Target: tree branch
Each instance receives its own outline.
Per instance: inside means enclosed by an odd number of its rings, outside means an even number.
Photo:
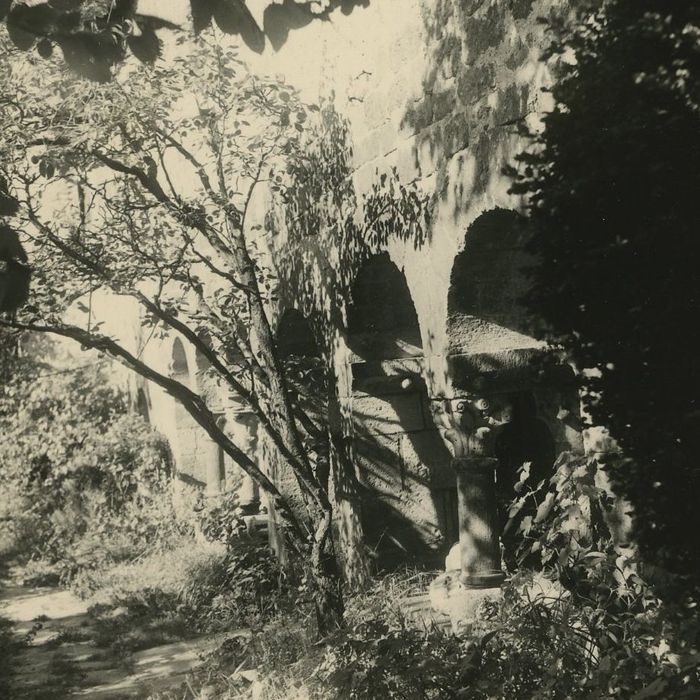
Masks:
[[[141,376],[161,387],[175,399],[180,402],[192,417],[205,431],[238,465],[256,481],[271,498],[276,509],[296,539],[297,545],[303,544],[307,538],[307,534],[282,495],[273,483],[241,449],[234,444],[222,429],[218,426],[216,417],[208,408],[202,398],[183,384],[157,371],[129,352],[116,341],[106,336],[94,334],[75,326],[61,325],[43,325],[0,320],[0,326],[22,330],[44,333],[51,333],[72,339],[86,346],[107,354],[136,372]]]

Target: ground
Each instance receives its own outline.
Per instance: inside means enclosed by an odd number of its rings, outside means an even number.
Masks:
[[[68,591],[51,588],[25,588],[10,584],[0,585],[0,615],[15,622],[17,635],[29,635],[31,642],[19,657],[18,680],[22,698],[63,700],[69,697],[114,700],[122,698],[144,698],[156,691],[176,687],[186,682],[186,675],[200,660],[203,654],[213,649],[221,639],[221,635],[211,635],[197,639],[156,646],[136,652],[122,659],[107,654],[96,645],[97,634],[86,603]],[[226,633],[229,638],[237,633]]]

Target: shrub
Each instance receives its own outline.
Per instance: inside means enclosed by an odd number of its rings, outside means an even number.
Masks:
[[[192,527],[175,517],[171,496],[169,449],[162,438],[139,416],[128,412],[122,395],[110,383],[104,367],[98,366],[56,373],[28,361],[0,390],[0,428],[7,437],[0,446],[0,474],[11,496],[3,503],[4,520],[11,528],[14,550],[25,561],[25,579],[39,583],[56,582],[67,583],[86,570],[104,568],[108,563],[142,556],[147,549],[164,545]]]
[[[280,568],[267,543],[258,539],[244,535],[230,540],[224,556],[219,559],[211,559],[192,576],[180,592],[180,599],[192,611],[198,625],[204,630],[216,631],[246,627],[258,627],[293,604],[292,581]]]

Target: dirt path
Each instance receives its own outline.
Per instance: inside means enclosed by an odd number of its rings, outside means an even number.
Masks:
[[[68,592],[49,588],[24,588],[8,585],[0,589],[0,616],[14,620],[18,635],[29,635],[30,643],[20,654],[18,673],[21,698],[28,700],[64,700],[68,698],[88,698],[116,700],[120,698],[147,698],[151,692],[177,686],[184,682],[186,675],[199,661],[201,655],[215,647],[222,639],[221,635],[168,644],[136,652],[122,659],[110,657],[95,645],[86,603]]]

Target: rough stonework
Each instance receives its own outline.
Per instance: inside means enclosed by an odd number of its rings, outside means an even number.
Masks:
[[[520,464],[531,461],[537,474],[546,475],[559,452],[583,450],[579,404],[571,369],[533,337],[535,322],[521,303],[527,289],[528,239],[521,198],[509,193],[510,182],[502,170],[525,145],[517,125],[537,128],[539,115],[550,107],[546,87],[551,69],[539,58],[546,42],[539,18],[557,2],[377,0],[353,5],[351,13],[329,4],[326,21],[309,22],[259,54],[240,50],[255,71],[281,75],[318,109],[310,118],[306,143],[308,168],[291,174],[286,198],[259,187],[252,202],[264,240],[257,241],[258,254],[277,270],[277,305],[270,309],[284,357],[322,366],[322,388],[315,391],[328,433],[327,444],[313,447],[331,472],[337,534],[348,580],[361,582],[368,558],[387,566],[409,561],[439,565],[460,534],[458,483],[453,461],[458,455],[446,432],[455,427],[455,405],[481,406],[462,437],[469,455],[475,430],[494,473],[482,496],[493,503],[493,488],[503,497]],[[238,436],[302,514],[304,509],[295,479],[278,466],[275,452],[234,398],[207,384],[201,359],[181,356],[176,339],[139,338],[145,354],[209,398],[227,431]],[[171,411],[153,411],[170,440],[180,479],[201,485],[213,497],[238,483],[242,474],[174,403]],[[171,399],[152,386],[143,403],[155,405]],[[269,534],[281,554],[282,539],[271,511]],[[489,516],[496,536],[503,514]],[[244,484],[249,502],[258,497]]]
[[[545,42],[536,17],[549,9],[549,3],[436,2],[376,2],[345,17],[334,14],[332,24],[310,26],[290,38],[268,65],[292,65],[297,50],[324,57],[317,75],[300,77],[300,83],[321,106],[321,117],[308,147],[312,160],[324,177],[303,181],[292,204],[261,198],[261,217],[271,235],[271,256],[280,263],[281,311],[294,307],[310,319],[334,380],[343,436],[352,471],[352,488],[337,493],[362,524],[364,543],[345,543],[346,548],[369,546],[388,566],[398,560],[439,561],[458,537],[457,488],[441,417],[445,399],[487,392],[492,403],[507,403],[518,414],[512,427],[507,420],[494,431],[503,433],[496,448],[506,471],[515,469],[514,460],[535,459],[545,471],[561,450],[582,450],[577,394],[567,373],[534,369],[544,350],[532,336],[533,323],[519,301],[527,287],[526,229],[521,216],[522,201],[508,193],[509,183],[501,170],[524,145],[515,128],[518,122],[534,125],[548,103],[541,89],[548,80],[548,68],[537,58]],[[518,407],[528,400],[527,416]]]

